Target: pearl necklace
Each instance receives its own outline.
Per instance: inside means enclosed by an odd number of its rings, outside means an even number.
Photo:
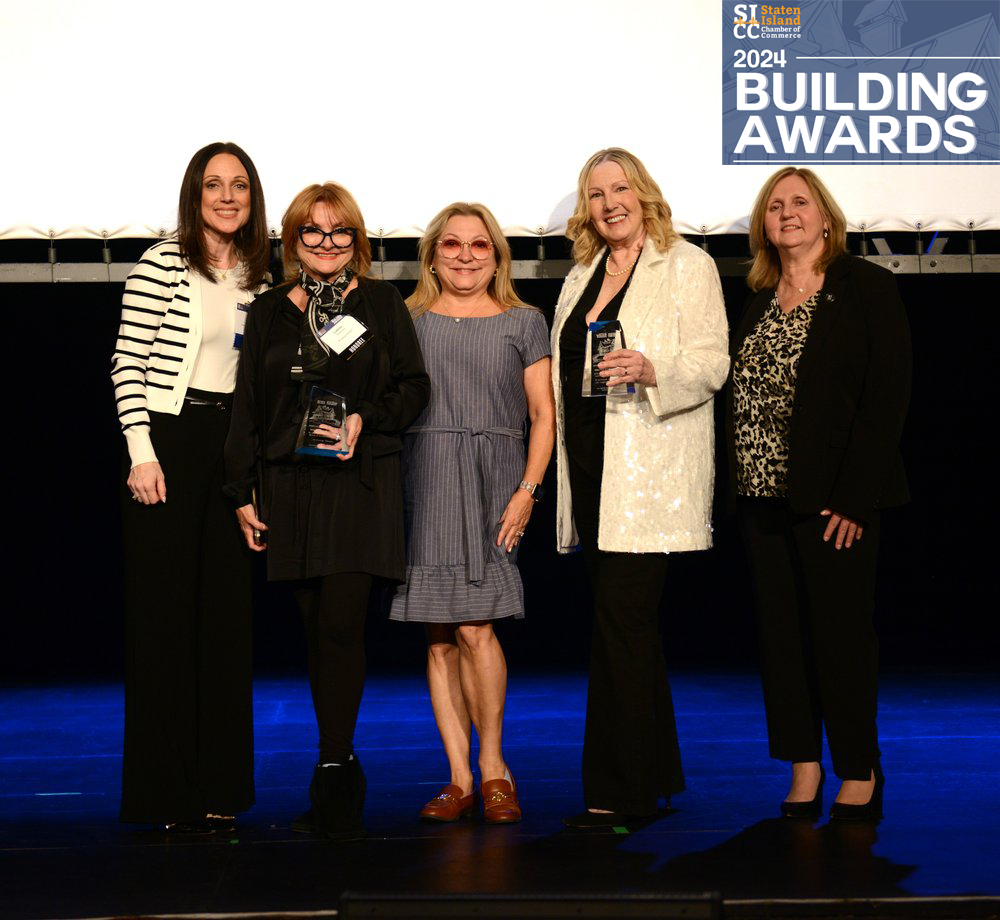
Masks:
[[[636,263],[639,256],[637,253],[636,257],[626,267],[618,271],[614,272],[610,270],[610,251],[606,259],[605,270],[607,276],[612,277],[617,277],[629,272]]]

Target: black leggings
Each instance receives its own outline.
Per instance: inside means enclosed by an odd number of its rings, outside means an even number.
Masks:
[[[374,577],[360,571],[330,575],[298,582],[293,592],[303,616],[306,634],[310,685],[319,731],[319,763],[344,763],[353,752],[353,737],[363,690],[366,665],[364,643],[364,625]]]

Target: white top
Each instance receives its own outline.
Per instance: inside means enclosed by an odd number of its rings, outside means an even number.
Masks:
[[[202,310],[202,333],[188,385],[195,389],[217,393],[230,393],[234,390],[239,354],[237,331],[242,335],[247,312],[238,310],[238,304],[248,305],[254,296],[239,287],[242,274],[237,268],[227,272],[227,277],[213,281],[200,275],[195,276],[200,286]],[[243,320],[237,322],[240,312]]]
[[[180,415],[202,339],[202,285],[197,274],[188,268],[176,239],[167,239],[155,244],[147,250],[127,278],[123,297],[121,322],[112,361],[112,378],[118,414],[133,466],[157,460],[150,437],[149,411]],[[249,302],[255,294],[267,289],[265,282],[256,292],[241,292],[242,302]]]

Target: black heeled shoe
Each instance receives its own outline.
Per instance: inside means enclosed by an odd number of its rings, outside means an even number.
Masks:
[[[872,767],[875,781],[871,797],[866,804],[849,804],[834,802],[830,812],[830,818],[836,820],[863,822],[878,822],[883,816],[882,808],[883,804],[884,776],[879,762]]]
[[[820,778],[814,798],[808,801],[798,802],[782,801],[781,806],[781,813],[783,817],[801,819],[817,820],[821,817],[823,810],[822,800],[823,796],[823,787],[825,780],[825,770],[820,763]]]
[[[629,822],[629,817],[621,813],[615,812],[593,812],[586,809],[581,812],[562,819],[563,825],[570,828],[579,829],[607,828],[618,826],[624,826]]]
[[[205,816],[206,823],[211,827],[213,831],[221,833],[234,833],[236,830],[236,815],[225,815],[210,813]]]

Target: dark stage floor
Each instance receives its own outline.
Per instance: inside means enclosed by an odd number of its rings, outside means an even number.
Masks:
[[[568,832],[559,818],[582,807],[578,771],[585,683],[581,676],[513,676],[508,702],[506,754],[520,785],[526,820],[518,826],[487,827],[476,821],[454,826],[422,826],[415,812],[448,778],[423,685],[418,678],[372,677],[366,690],[357,742],[369,781],[367,841],[334,844],[291,833],[287,821],[306,806],[305,790],[314,760],[314,721],[304,679],[264,679],[256,687],[258,805],[243,817],[238,834],[182,841],[117,824],[123,695],[117,686],[89,685],[8,688],[0,692],[0,912],[5,917],[82,917],[135,914],[334,910],[344,889],[378,892],[556,894],[568,895],[718,891],[729,916],[764,916],[762,903],[800,899],[882,899],[902,916],[926,915],[924,898],[1000,895],[1000,677],[984,674],[889,675],[883,681],[880,724],[886,778],[886,818],[877,829],[772,819],[786,788],[786,772],[768,759],[758,683],[750,673],[681,673],[672,679],[689,790],[674,800],[676,811],[633,833]],[[989,916],[997,900],[956,900],[942,916]]]

